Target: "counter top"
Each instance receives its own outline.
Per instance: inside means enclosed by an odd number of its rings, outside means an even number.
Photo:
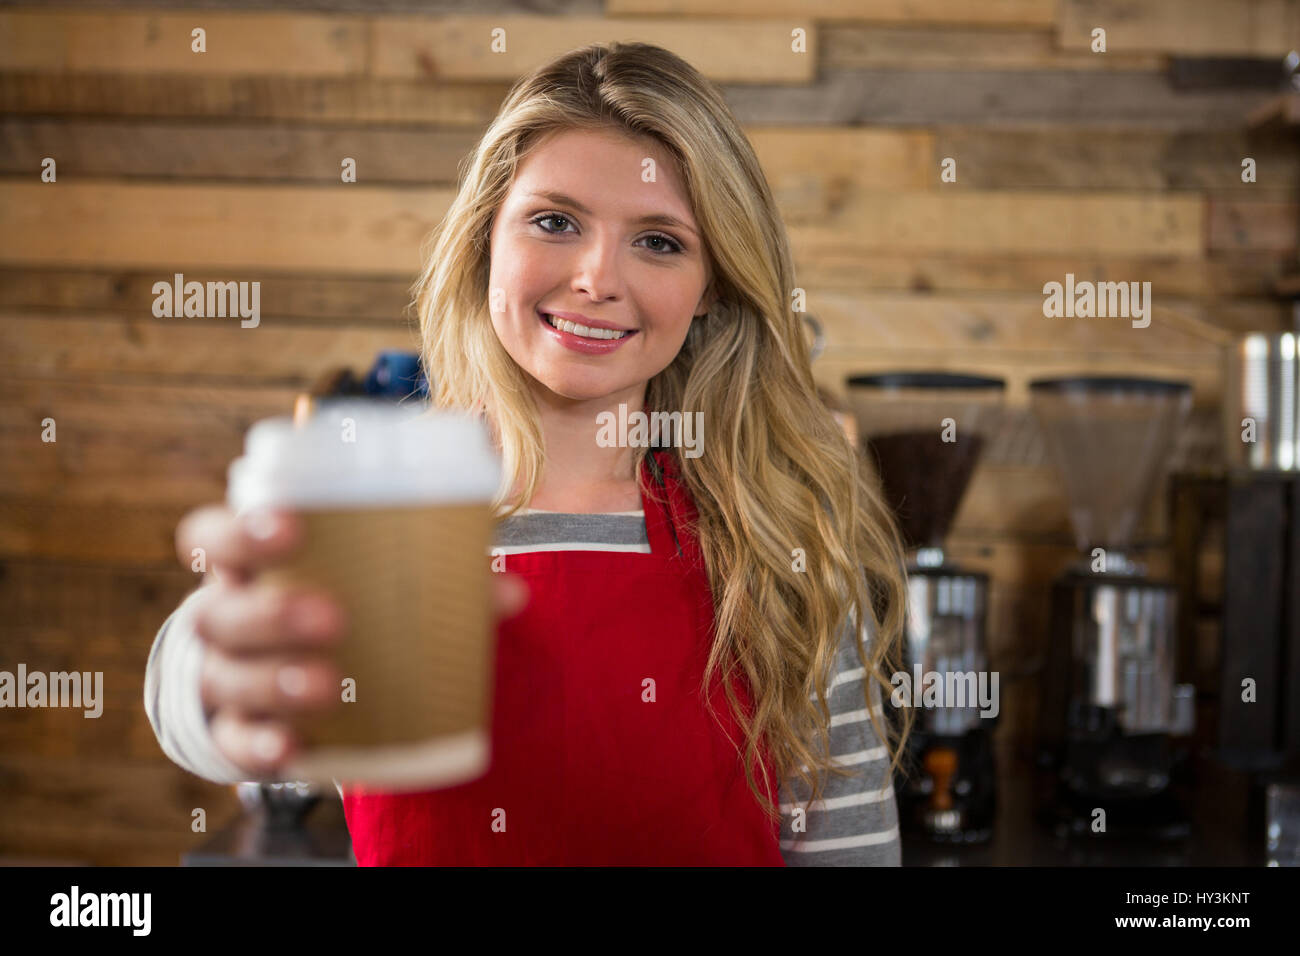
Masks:
[[[984,844],[962,845],[932,843],[923,837],[905,833],[902,840],[903,866],[1262,866],[1267,862],[1263,821],[1251,828],[1251,775],[1223,768],[1203,757],[1192,768],[1195,784],[1190,790],[1187,806],[1192,823],[1191,835],[1180,841],[1141,840],[1101,834],[1061,838],[1035,818],[1033,769],[1026,763],[1017,763],[999,776],[998,809],[992,838]]]

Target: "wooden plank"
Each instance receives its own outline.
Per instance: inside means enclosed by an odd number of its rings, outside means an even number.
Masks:
[[[976,127],[944,127],[935,131],[935,180],[940,157],[953,157],[957,163],[957,181],[951,186],[964,189],[1042,189],[1163,191],[1194,190],[1226,194],[1255,195],[1262,190],[1293,195],[1300,192],[1300,160],[1292,133],[1261,135],[1238,130],[1173,132],[1158,130],[1077,129],[1073,130],[987,129]],[[1256,159],[1256,183],[1242,182],[1242,161],[1246,156]]]
[[[327,12],[372,13],[428,13],[431,6],[429,0],[269,0],[155,0],[132,0],[131,8],[166,9],[192,9],[196,7],[215,6],[230,9],[263,10],[271,6],[279,11],[304,10]],[[436,5],[439,15],[447,15],[489,11],[522,13],[535,11],[538,5],[530,0],[438,0]],[[550,15],[592,14],[602,9],[599,0],[546,0],[545,9]],[[42,0],[45,7],[115,9],[120,6],[120,0]]]
[[[42,669],[89,668],[76,657],[83,653],[99,663],[110,665],[145,663],[156,632],[184,598],[199,584],[199,577],[172,560],[171,566],[128,568],[111,565],[18,559],[4,561],[0,578],[0,597],[6,610],[6,625],[22,632],[23,652],[43,651],[46,655]],[[142,682],[133,692],[142,693]],[[88,622],[96,625],[87,631]]]
[[[285,12],[296,10],[361,13],[429,12],[431,5],[429,0],[132,0],[131,8],[166,9],[189,9],[211,6],[232,9],[263,10],[269,7]],[[438,0],[436,6],[438,14],[447,15],[490,11],[531,12],[539,6],[530,0]],[[546,0],[545,9],[551,15],[591,13],[600,10],[600,3],[595,0]],[[44,0],[44,7],[117,8],[121,0]]]
[[[0,71],[0,113],[43,116],[149,117],[189,119],[279,120],[320,123],[403,123],[469,127],[480,131],[496,114],[508,90],[509,84],[451,83],[357,77],[217,76],[172,74],[161,84],[153,76],[106,74],[56,74]]]
[[[1178,90],[1215,89],[1225,89],[1237,87],[1251,87],[1259,89],[1275,90],[1279,84],[1278,64],[1275,58],[1210,56],[1202,57],[1174,56],[1168,58],[1168,72],[1172,85]]]
[[[82,382],[72,391],[65,382],[15,378],[0,380],[0,427],[15,428],[30,422],[31,416],[51,415],[61,420],[59,441],[63,440],[64,427],[98,431],[120,439],[136,428],[201,429],[239,435],[255,421],[269,414],[291,414],[297,390],[281,386],[229,386],[189,382],[182,384],[135,384]]]
[[[170,435],[153,429],[131,435],[136,444],[126,447],[102,435],[87,433],[46,445],[15,429],[0,429],[0,454],[25,456],[22,467],[0,468],[0,494],[27,496],[56,495],[62,502],[144,504],[151,502],[189,504],[223,499],[225,491],[225,467],[242,451],[238,443],[220,443],[201,430]],[[59,419],[62,428],[68,422]]]
[[[189,840],[178,845],[179,837],[169,832],[159,833],[95,824],[93,815],[83,818],[71,813],[57,813],[59,819],[46,823],[37,807],[29,811],[39,815],[26,818],[19,827],[16,821],[0,830],[0,845],[23,866],[29,858],[59,861],[55,865],[78,865],[116,867],[137,866],[178,866],[184,853],[202,845],[204,834],[190,834]],[[50,817],[57,815],[47,804],[44,812]],[[209,825],[209,834],[215,829]]]
[[[0,322],[0,371],[11,376],[67,380],[179,384],[184,383],[264,385],[306,389],[323,373],[337,367],[366,367],[382,349],[419,349],[415,331],[393,328],[317,327],[265,321],[256,328],[241,328],[237,321],[215,319],[51,318],[14,314]]]
[[[732,110],[744,124],[899,125],[911,128],[945,124],[998,126],[1017,125],[1068,127],[1084,124],[1113,128],[1222,130],[1241,126],[1249,112],[1272,97],[1269,91],[1249,90],[1180,92],[1174,89],[1162,71],[887,70],[879,69],[843,70],[824,69],[818,83],[805,87],[728,85],[722,89]]]
[[[60,181],[99,177],[341,183],[341,159],[353,158],[358,184],[457,184],[458,163],[473,149],[478,136],[466,130],[413,130],[355,127],[267,129],[264,125],[244,123],[181,122],[173,123],[8,118],[0,122],[0,173],[35,175],[45,157],[55,158]]]
[[[1202,200],[1195,197],[1134,196],[1123,194],[1071,195],[1057,191],[977,192],[972,191],[898,192],[856,190],[847,192],[835,210],[783,209],[792,244],[811,256],[830,249],[861,254],[877,251],[962,254],[987,253],[1033,255],[1065,253],[1122,255],[1200,255],[1203,241],[1204,213]]]
[[[55,497],[59,500],[124,504],[192,504],[224,499],[228,463],[242,453],[244,433],[259,419],[290,413],[297,390],[289,388],[250,388],[80,383],[72,390],[62,381],[12,379],[0,383],[0,494]],[[57,442],[42,442],[42,423],[47,417],[55,419]]]
[[[1272,295],[1277,280],[1294,268],[1294,257],[1284,253],[1217,253],[1212,257],[1113,257],[1104,251],[1093,255],[1027,256],[1009,254],[953,256],[882,251],[869,254],[824,248],[811,251],[796,246],[793,250],[800,286],[883,291],[905,289],[919,292],[1014,291],[1041,290],[1043,275],[1064,275],[1069,272],[1092,281],[1114,281],[1117,277],[1139,275],[1151,281],[1154,296],[1225,298],[1230,297],[1260,297]]]
[[[341,157],[356,159],[358,181],[365,184],[398,183],[456,185],[459,165],[477,144],[478,134],[462,130],[375,129],[370,127],[282,128],[270,130],[259,124],[194,122],[171,123],[9,118],[0,122],[0,173],[28,174],[38,170],[44,157],[55,157],[61,177],[123,176],[132,178],[261,180],[339,183]],[[746,131],[776,192],[826,186],[848,179],[896,184],[908,188],[926,188],[936,180],[931,135],[923,132],[843,128],[824,130],[801,127],[767,127]]]
[[[1199,353],[1215,357],[1232,339],[1232,333],[1215,325],[1214,312],[1196,303],[1152,300],[1148,326],[1137,329],[1127,317],[1044,317],[1043,294],[962,296],[891,294],[861,294],[812,290],[808,305],[825,330],[828,351],[878,349],[951,349],[975,356],[984,351],[1087,354],[1093,352],[1131,353],[1136,362],[1167,353]],[[1053,278],[1064,284],[1065,275]]]
[[[188,267],[272,270],[310,269],[355,274],[417,274],[420,245],[450,203],[452,190],[356,186],[171,185],[100,183],[10,183],[7,202],[0,205],[0,262],[40,265],[158,267],[161,279]],[[1048,191],[1001,193],[849,190],[833,211],[824,208],[825,194],[781,207],[792,241],[814,255],[822,251],[1040,254],[1199,255],[1202,247],[1203,213],[1200,199],[1187,197],[1137,197],[1120,194],[1074,196]]]
[[[968,24],[1037,27],[1049,26],[1054,22],[1055,0],[985,0],[977,4],[964,0],[808,0],[798,5],[800,17],[810,20],[841,21],[865,21],[891,23]],[[785,0],[756,0],[739,5],[727,0],[606,0],[605,9],[610,16],[646,15],[764,17],[787,16],[791,5]]]
[[[99,717],[86,717],[87,706],[30,708],[6,712],[6,721],[0,724],[0,752],[11,754],[38,754],[75,760],[113,752],[130,759],[153,759],[162,753],[143,706],[143,686],[148,647],[124,663],[86,649],[63,652],[45,632],[16,627],[6,636],[12,647],[7,666],[12,671],[17,660],[25,663],[28,671],[67,672],[90,673],[100,684],[96,706]],[[139,635],[149,643],[165,618],[166,614]],[[81,632],[101,626],[101,621],[89,617],[80,625]]]
[[[1300,213],[1300,205],[1294,202],[1252,201],[1213,197],[1207,200],[1207,248],[1212,251],[1243,251],[1295,252],[1297,245],[1297,218]]]
[[[936,29],[932,26],[882,26],[836,23],[823,26],[821,67],[835,69],[943,70],[948,69],[1046,70],[1051,69],[1088,70],[1158,70],[1164,67],[1164,58],[1157,54],[1136,54],[1118,51],[1101,57],[1085,51],[1062,51],[1056,44],[1052,29],[1035,30],[991,28]]]
[[[815,78],[818,25],[804,18],[791,19],[785,12],[771,20],[739,20],[732,17],[676,21],[662,18],[471,16],[448,18],[391,16],[372,20],[372,75],[380,77],[423,78],[483,81],[511,81],[548,63],[562,52],[598,42],[645,42],[665,47],[693,65],[713,82],[807,84]],[[806,31],[807,52],[792,52],[791,27],[796,24]],[[494,31],[503,31],[503,48],[494,47]]]
[[[0,311],[52,310],[87,313],[108,312],[141,316],[152,315],[153,284],[159,280],[156,272],[115,272],[66,269],[0,268]],[[408,312],[411,281],[404,278],[337,277],[317,274],[277,274],[260,281],[260,309],[268,316],[322,320],[406,322],[414,315]],[[225,281],[227,277],[206,270],[186,272],[186,281]]]
[[[75,856],[99,865],[123,865],[126,859],[146,858],[160,864],[175,863],[183,852],[202,844],[223,823],[241,810],[232,786],[212,784],[184,771],[160,755],[157,760],[128,762],[112,752],[75,761],[55,756],[8,754],[0,755],[0,773],[6,781],[6,813],[0,816],[0,844],[10,853]],[[208,833],[191,832],[191,811],[200,806],[206,810]]]
[[[1130,129],[1222,129],[1239,127],[1250,112],[1273,98],[1266,90],[1178,92],[1160,71],[994,71],[826,70],[816,83],[799,87],[722,84],[722,90],[732,110],[745,125],[960,125],[1069,127],[1080,123]],[[170,75],[165,85],[148,76],[69,74],[0,71],[0,113],[38,116],[153,117],[287,120],[295,122],[425,124],[482,128],[494,118],[509,88],[509,83],[452,83],[361,77],[202,76]]]
[[[175,562],[171,568],[125,568],[102,565],[18,559],[0,564],[0,606],[6,607],[6,649],[10,668],[20,660],[29,670],[102,673],[100,717],[84,717],[84,709],[54,708],[13,710],[0,725],[0,752],[88,758],[111,751],[125,758],[154,760],[162,755],[142,704],[145,666],[156,633],[184,597],[199,583],[199,577]]]
[[[156,565],[176,560],[174,543],[176,526],[189,507],[174,505],[110,505],[99,502],[89,503],[63,502],[44,497],[2,495],[0,499],[0,557],[28,557],[66,560],[111,562],[131,567]]]
[[[1147,0],[1137,4],[1123,0],[1059,0],[1057,26],[1059,43],[1066,49],[1090,49],[1093,28],[1105,28],[1108,52],[1118,50],[1192,54],[1282,56],[1298,45],[1300,22],[1294,0]]]
[[[184,850],[177,852],[170,846],[150,847],[150,841],[133,842],[131,834],[114,830],[109,839],[92,851],[88,849],[86,833],[67,826],[51,827],[37,825],[5,833],[0,838],[0,844],[8,852],[0,858],[0,866],[90,866],[95,865],[132,867],[155,866],[177,866]]]
[[[8,183],[6,202],[0,204],[0,261],[32,264],[150,266],[160,269],[159,281],[191,267],[247,270],[228,280],[251,281],[274,269],[307,269],[352,274],[403,274],[414,278],[420,265],[419,247],[451,201],[451,189],[351,185],[305,186],[184,185],[90,182],[50,183]]]
[[[0,61],[12,69],[42,72],[328,76],[368,75],[387,77],[511,81],[553,59],[560,52],[593,43],[617,40],[653,43],[674,51],[715,82],[766,82],[807,83],[816,75],[817,26],[808,20],[797,21],[807,34],[808,54],[791,52],[790,21],[784,11],[774,20],[715,18],[680,22],[659,18],[552,17],[505,15],[440,17],[391,15],[380,18],[307,14],[209,12],[144,14],[134,13],[0,12]],[[191,32],[197,25],[207,30],[206,53],[191,51]],[[504,49],[493,45],[496,30],[504,31]]]
[[[907,190],[934,188],[933,137],[926,131],[861,129],[848,127],[827,129],[805,126],[763,126],[745,129],[778,203],[784,208],[796,206],[832,207],[843,192],[859,183],[886,184]]]
[[[370,26],[363,18],[306,14],[198,12],[145,14],[137,12],[96,13],[49,11],[0,11],[0,61],[6,69],[61,73],[214,74],[237,75],[346,76],[367,71]],[[206,31],[205,52],[192,51],[192,31],[199,26]]]

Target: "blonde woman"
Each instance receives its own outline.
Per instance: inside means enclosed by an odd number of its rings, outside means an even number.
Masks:
[[[415,296],[434,406],[480,411],[500,447],[507,472],[497,553],[503,555],[492,768],[473,783],[414,795],[340,787],[357,858],[361,864],[573,864],[832,865],[900,862],[892,779],[910,723],[885,720],[880,693],[898,663],[905,599],[902,551],[894,525],[847,437],[818,397],[800,317],[789,308],[795,282],[785,231],[753,150],[716,89],[680,58],[651,44],[593,45],[561,57],[517,83],[462,172],[459,193],[431,239]],[[345,626],[328,594],[290,595],[258,588],[256,571],[293,550],[299,530],[287,513],[264,525],[258,541],[223,508],[207,508],[189,516],[177,535],[181,555],[200,545],[223,570],[166,640],[194,641],[188,672],[151,663],[154,730],[172,758],[212,780],[273,774],[297,743],[281,715],[326,702],[337,683],[325,651]],[[293,599],[316,600],[323,614],[318,647],[287,622]],[[679,424],[650,448],[642,421]],[[303,693],[290,698],[276,678],[288,666]],[[184,706],[184,688],[198,683],[202,706]],[[169,708],[187,728],[167,733]]]

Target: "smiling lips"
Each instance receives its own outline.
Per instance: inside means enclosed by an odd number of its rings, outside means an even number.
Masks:
[[[637,330],[623,330],[609,327],[610,323],[603,323],[588,325],[552,314],[539,312],[539,319],[547,331],[556,337],[559,342],[569,349],[587,354],[603,354],[614,351],[626,341],[638,334]],[[598,320],[586,320],[593,323]]]
[[[612,329],[586,325],[547,313],[543,313],[544,317],[552,327],[583,337],[598,339],[614,339],[621,338],[629,334],[629,332]]]

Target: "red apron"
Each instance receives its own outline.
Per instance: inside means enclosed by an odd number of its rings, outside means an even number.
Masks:
[[[651,554],[586,551],[531,552],[506,557],[506,570],[524,576],[531,593],[527,609],[498,627],[491,765],[486,775],[467,784],[419,793],[385,794],[344,785],[342,802],[359,865],[785,865],[779,849],[779,823],[770,821],[747,785],[742,759],[702,703],[700,686],[714,627],[714,607],[698,543],[685,531],[696,512],[668,454],[656,452],[664,473],[670,517],[663,502],[642,495]],[[711,687],[713,706],[726,733],[743,750],[743,738],[718,677]],[[774,799],[772,765],[763,751],[764,765],[755,767],[756,782]],[[744,686],[733,684],[749,715],[753,704]],[[654,701],[648,699],[646,680],[654,680]]]

